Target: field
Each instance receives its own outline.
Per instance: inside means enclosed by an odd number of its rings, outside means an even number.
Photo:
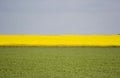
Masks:
[[[72,48],[66,47],[67,48],[63,47],[0,47],[0,78],[120,78],[120,48],[118,47],[104,48],[96,47],[97,48],[89,47],[70,47]]]
[[[0,46],[120,46],[120,35],[0,35]]]

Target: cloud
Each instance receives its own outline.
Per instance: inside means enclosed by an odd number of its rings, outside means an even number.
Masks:
[[[8,13],[10,14],[0,13],[1,22],[0,25],[1,26],[3,27],[0,27],[0,33],[7,33],[5,32],[12,33],[21,33],[38,34],[79,34],[102,33],[108,33],[119,32],[120,27],[119,26],[120,24],[119,19],[120,21],[120,17],[119,13],[114,13],[116,12],[110,13],[105,12],[107,13],[89,12],[72,13],[68,12],[70,13],[65,13],[47,14],[24,14]]]
[[[90,33],[115,33],[120,32],[120,26],[119,28],[120,22],[120,9],[119,5],[120,1],[118,0],[0,0],[0,33],[20,33],[39,34],[64,34],[69,33],[76,34],[83,33],[81,34]]]
[[[107,1],[99,0],[4,0],[6,1],[2,0],[0,4],[0,9],[3,9],[15,11],[36,11],[34,12],[38,11],[36,12],[41,11],[45,11],[49,12],[54,11],[59,11],[57,12],[62,11],[87,11],[92,10],[96,11],[100,10],[102,11],[103,9],[103,11],[107,10],[105,11],[110,10],[120,10],[119,6],[120,7],[119,3],[120,5],[120,1],[114,0],[105,0]]]

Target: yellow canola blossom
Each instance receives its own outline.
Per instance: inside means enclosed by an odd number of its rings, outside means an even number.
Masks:
[[[49,36],[41,35],[0,35],[0,46],[120,46],[120,35],[57,35],[59,36],[53,35],[47,35]]]

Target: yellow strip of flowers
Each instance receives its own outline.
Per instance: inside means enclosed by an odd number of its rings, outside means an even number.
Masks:
[[[0,35],[0,46],[120,46],[120,35]]]

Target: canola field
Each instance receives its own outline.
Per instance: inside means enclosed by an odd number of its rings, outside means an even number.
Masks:
[[[0,78],[120,78],[120,48],[118,47],[113,47],[109,48],[105,47],[104,48],[100,47],[95,48],[85,47],[70,47],[72,48],[66,47],[62,48],[62,47],[23,47],[0,47]]]
[[[51,35],[46,36],[44,35],[0,35],[0,46],[120,46],[120,35],[57,35],[59,36]]]

